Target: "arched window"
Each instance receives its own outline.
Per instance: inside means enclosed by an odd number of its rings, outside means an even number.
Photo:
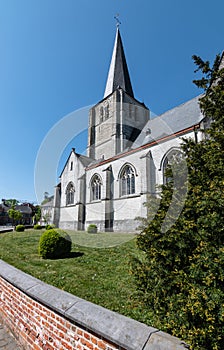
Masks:
[[[99,175],[95,174],[97,175],[94,175],[91,181],[91,199],[92,201],[96,200],[100,200],[101,198],[101,193],[102,181]]]
[[[135,192],[135,174],[134,170],[130,165],[126,165],[121,172],[120,177],[120,195],[123,196],[124,196],[136,193]]]
[[[169,175],[168,171],[170,168],[172,173],[172,166],[179,163],[182,159],[183,158],[183,154],[180,149],[172,149],[167,153],[163,159],[162,169],[163,171],[163,181],[164,185],[166,184],[172,180],[172,178],[171,174]]]
[[[67,187],[66,190],[66,205],[69,205],[74,204],[74,198],[75,190],[74,186],[72,182],[70,182]]]

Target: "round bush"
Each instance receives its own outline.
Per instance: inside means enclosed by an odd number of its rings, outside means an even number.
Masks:
[[[87,229],[87,232],[90,233],[97,233],[97,226],[94,224],[90,224]]]
[[[23,225],[17,225],[16,228],[16,232],[21,232],[25,230],[25,226]]]
[[[45,228],[46,228],[46,230],[54,229],[55,227],[55,225],[51,224],[47,224]]]
[[[41,230],[42,228],[43,227],[39,224],[35,224],[34,227],[35,230]]]
[[[41,235],[39,243],[39,254],[45,259],[53,259],[65,257],[69,254],[71,250],[72,242],[70,236],[64,231],[57,229],[51,229],[46,231]]]

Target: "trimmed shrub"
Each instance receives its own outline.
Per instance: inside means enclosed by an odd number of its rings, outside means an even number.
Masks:
[[[47,224],[45,228],[46,228],[46,230],[54,229],[55,227],[55,225],[51,224]]]
[[[97,233],[97,226],[94,224],[90,224],[87,229],[87,232],[90,233]]]
[[[34,227],[35,230],[41,230],[42,228],[43,227],[39,224],[35,224]]]
[[[23,232],[25,230],[25,226],[23,225],[17,225],[16,228],[16,232]]]
[[[47,230],[41,235],[39,243],[39,254],[42,258],[47,259],[53,259],[62,258],[68,256],[71,250],[72,242],[70,237],[66,232],[59,229],[49,229],[51,230]]]

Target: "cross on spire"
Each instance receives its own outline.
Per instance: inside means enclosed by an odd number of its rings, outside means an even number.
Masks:
[[[121,23],[118,17],[119,17],[119,14],[116,14],[114,17],[114,18],[116,21],[116,25],[119,29],[119,27]]]

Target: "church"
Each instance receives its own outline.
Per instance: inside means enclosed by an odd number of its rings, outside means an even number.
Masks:
[[[156,193],[156,186],[166,182],[165,170],[171,158],[180,153],[180,146],[183,137],[190,137],[199,142],[202,135],[200,131],[207,125],[199,107],[199,96],[156,117],[150,119],[150,111],[145,104],[137,100],[134,95],[119,28],[117,27],[112,56],[103,98],[89,110],[88,140],[87,155],[77,154],[73,147],[60,176],[60,182],[55,188],[53,208],[53,221],[56,226],[63,229],[80,230],[86,230],[90,224],[96,224],[98,231],[106,231],[129,232],[135,231],[139,224],[134,218],[147,216],[147,210],[144,204],[147,200],[147,195]]]

